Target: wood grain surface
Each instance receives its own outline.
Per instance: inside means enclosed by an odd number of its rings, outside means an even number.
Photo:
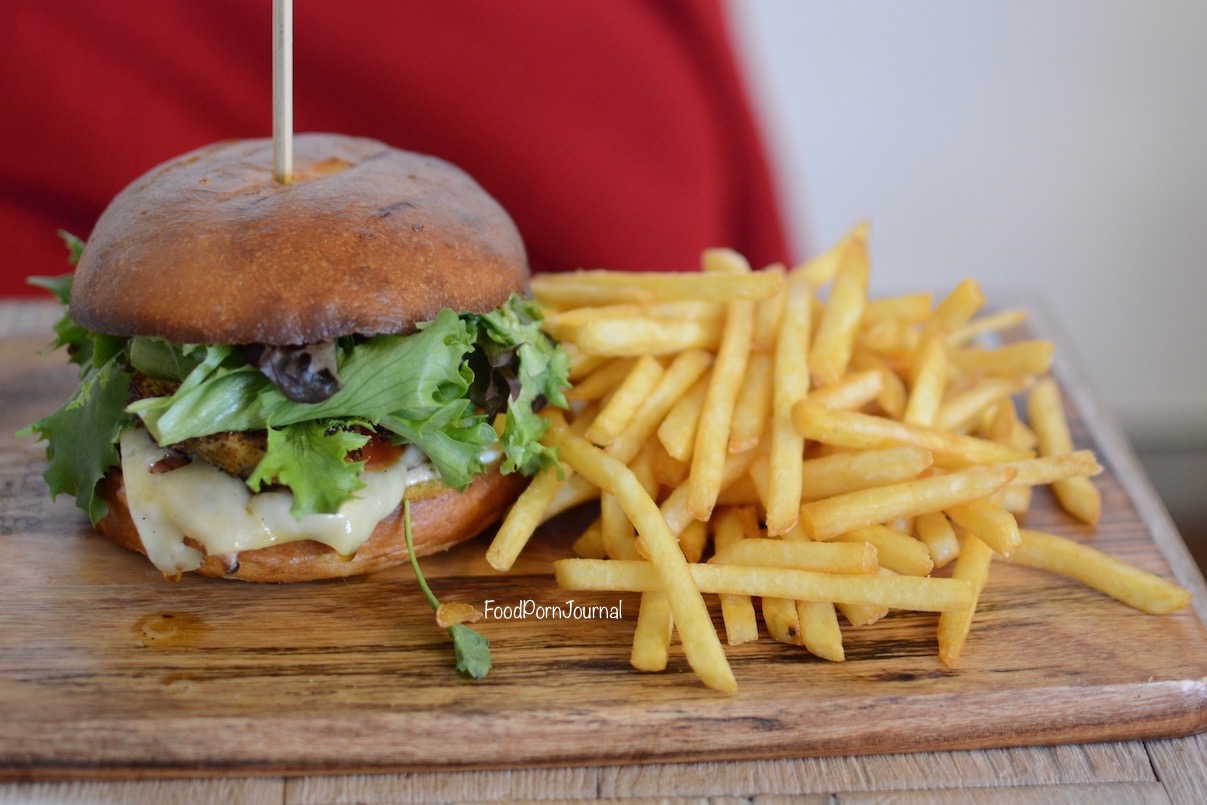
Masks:
[[[1207,727],[1207,633],[1193,610],[1162,617],[1145,616],[1069,581],[1025,568],[995,564],[959,671],[945,670],[936,657],[935,616],[898,613],[873,626],[843,630],[848,662],[834,665],[764,639],[728,650],[741,689],[730,697],[707,691],[695,680],[675,646],[668,672],[651,676],[632,671],[626,662],[638,604],[634,596],[568,594],[552,584],[548,562],[568,553],[572,522],[553,523],[510,574],[499,575],[484,564],[482,540],[425,561],[425,571],[442,599],[483,603],[623,604],[622,620],[486,620],[479,625],[492,642],[497,667],[483,682],[464,681],[453,672],[450,646],[405,568],[346,581],[268,587],[189,577],[169,584],[144,560],[97,537],[67,499],[50,504],[40,475],[45,463],[41,446],[10,434],[58,405],[71,392],[73,373],[58,356],[36,355],[43,338],[0,340],[0,555],[6,556],[0,597],[0,774],[9,779],[361,772],[618,764],[617,773],[652,774],[676,761],[757,760],[863,753],[885,753],[1135,739],[1189,734]],[[1101,549],[1167,577],[1171,571],[1111,465],[1098,482],[1106,503],[1095,541]],[[1092,532],[1071,523],[1043,492],[1024,525],[1082,537]],[[1096,446],[1077,411],[1070,409],[1078,446]],[[628,783],[624,796],[661,793]],[[593,777],[596,794],[610,773],[604,768]]]

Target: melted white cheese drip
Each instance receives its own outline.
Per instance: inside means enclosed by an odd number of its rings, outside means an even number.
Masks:
[[[167,472],[153,473],[150,468],[172,452],[157,445],[143,428],[126,430],[120,440],[123,473],[129,511],[151,562],[168,577],[198,568],[205,556],[183,542],[186,536],[201,544],[209,555],[231,555],[281,543],[309,539],[329,545],[342,555],[352,555],[374,530],[378,522],[397,507],[407,486],[440,478],[426,455],[410,445],[397,463],[385,469],[363,472],[360,476],[365,485],[334,514],[311,514],[297,521],[289,511],[294,498],[288,491],[276,490],[253,494],[244,482],[200,460]]]

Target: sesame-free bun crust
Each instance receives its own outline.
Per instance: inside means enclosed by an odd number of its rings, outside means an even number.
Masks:
[[[256,582],[296,582],[353,576],[377,571],[409,561],[405,540],[403,511],[401,505],[377,525],[368,539],[351,557],[340,556],[329,546],[309,540],[291,542],[239,553],[236,568],[231,572],[224,557],[207,556],[197,571],[200,575]],[[411,501],[412,533],[417,556],[445,550],[480,533],[499,518],[528,482],[519,474],[503,475],[496,470],[476,477],[463,493],[441,486],[435,492]],[[147,555],[129,511],[121,471],[113,470],[101,482],[97,490],[109,505],[109,513],[97,523],[98,530],[111,540],[129,549]]]
[[[515,225],[502,207],[462,170],[437,158],[391,148],[376,140],[328,134],[301,134],[294,138],[294,180],[287,185],[274,181],[272,140],[263,139],[222,142],[185,154],[149,171],[122,191],[99,218],[77,266],[70,304],[72,319],[91,331],[121,336],[150,335],[180,343],[305,344],[349,334],[407,333],[448,306],[459,312],[486,312],[502,304],[512,291],[524,291],[529,276],[524,246]]]

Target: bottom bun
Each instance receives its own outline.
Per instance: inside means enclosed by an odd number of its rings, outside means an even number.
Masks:
[[[231,568],[224,556],[206,556],[196,573],[207,576],[255,582],[294,582],[353,576],[377,571],[406,562],[409,558],[405,542],[403,509],[401,505],[379,522],[369,537],[352,556],[341,556],[328,545],[309,540],[290,542],[239,553]],[[447,549],[480,533],[498,519],[524,488],[528,479],[519,474],[504,475],[495,470],[476,477],[464,492],[442,487],[436,492],[410,502],[413,542],[418,556]],[[109,513],[97,523],[98,530],[111,540],[129,549],[147,555],[130,514],[121,473],[115,470],[102,480],[98,490],[109,506]]]

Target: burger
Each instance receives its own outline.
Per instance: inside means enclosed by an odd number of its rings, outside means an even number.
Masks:
[[[26,428],[46,441],[51,495],[71,494],[104,536],[147,557],[169,579],[186,572],[251,581],[300,581],[367,573],[408,560],[402,504],[407,499],[416,555],[443,549],[477,534],[504,512],[531,474],[556,461],[540,440],[546,426],[537,412],[545,404],[564,405],[568,357],[540,329],[539,311],[524,295],[529,275],[523,240],[504,209],[461,169],[436,158],[396,149],[371,139],[313,133],[295,137],[293,182],[274,181],[272,140],[239,140],[207,146],[156,167],[125,188],[102,214],[86,244],[72,240],[75,273],[41,282],[68,305],[55,341],[80,368],[80,387],[64,407]]]

